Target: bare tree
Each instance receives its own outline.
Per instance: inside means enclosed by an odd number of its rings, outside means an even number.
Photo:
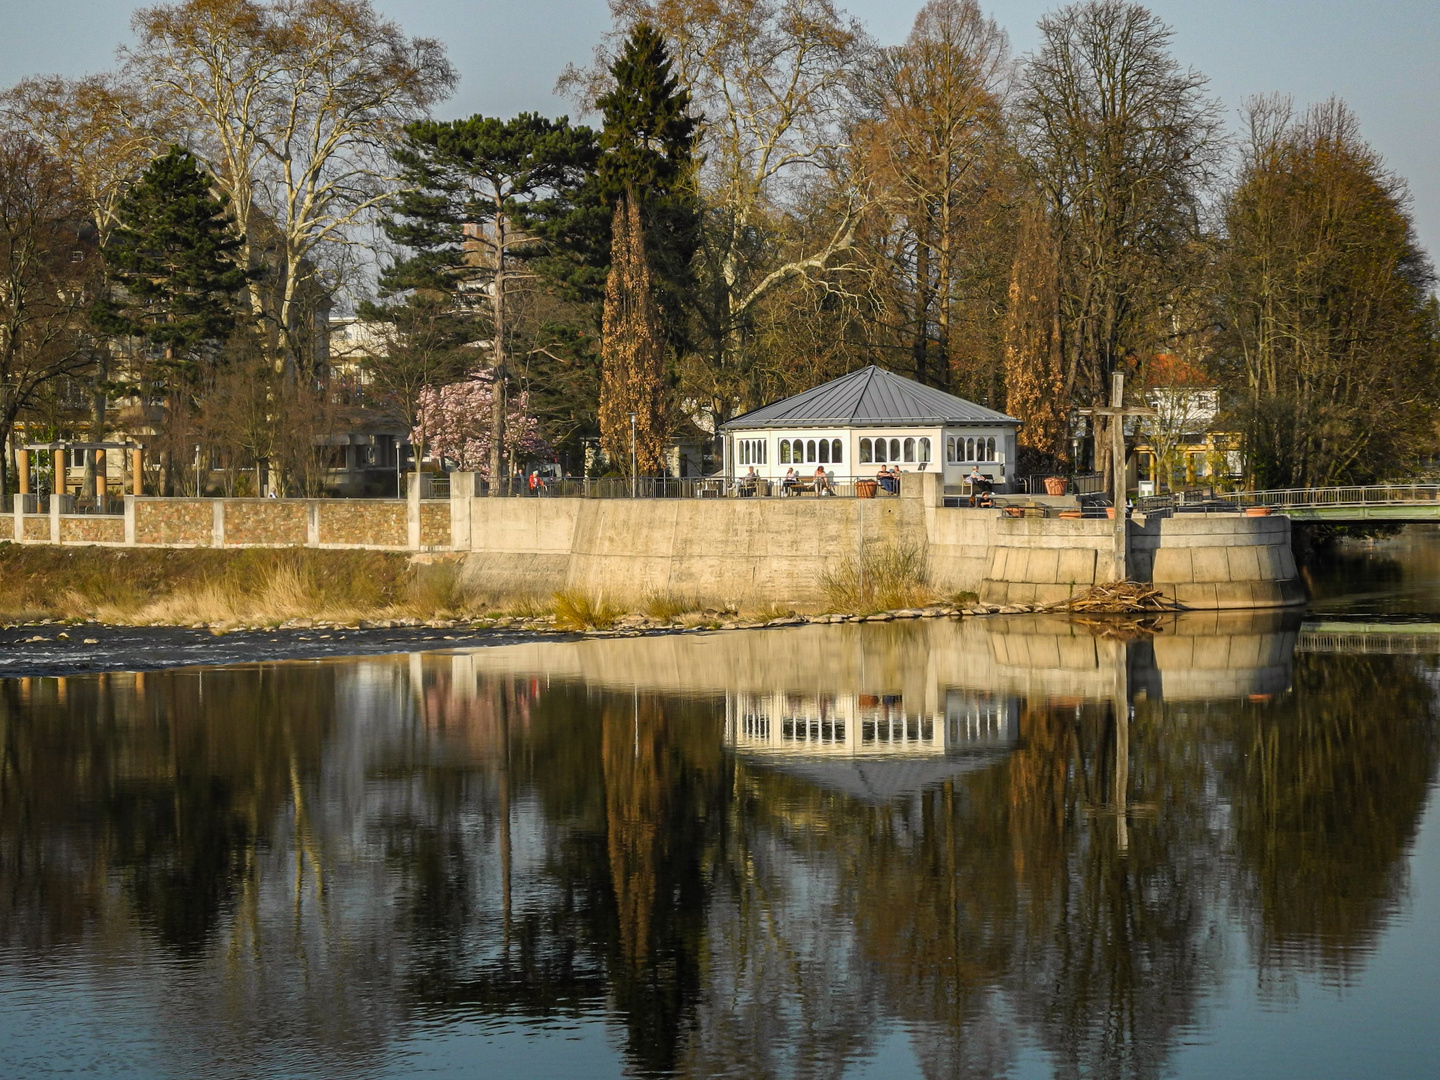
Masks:
[[[140,10],[133,19],[140,43],[124,54],[131,71],[173,95],[194,120],[196,140],[214,162],[248,246],[248,265],[264,264],[259,247],[272,241],[278,251],[270,280],[257,280],[250,291],[254,313],[269,320],[283,361],[291,366],[306,357],[311,344],[302,333],[307,295],[324,286],[317,280],[318,248],[354,242],[357,229],[390,200],[394,188],[389,150],[404,124],[419,117],[452,89],[457,77],[438,41],[406,37],[398,25],[379,16],[367,0],[189,0]]]
[[[161,103],[140,84],[110,73],[71,80],[53,76],[26,79],[0,96],[0,112],[9,128],[27,133],[70,173],[83,199],[96,231],[96,242],[103,249],[117,221],[117,207],[128,186],[160,150],[173,126]],[[98,440],[105,432],[109,372],[108,349],[96,348],[97,361],[91,389],[91,434]],[[85,490],[93,489],[94,451],[86,453]],[[103,278],[96,288],[102,290],[107,286]]]
[[[1149,332],[1162,321],[1155,317],[1185,283],[1200,229],[1201,200],[1221,146],[1220,121],[1200,73],[1180,67],[1169,52],[1172,30],[1143,7],[1118,0],[1088,0],[1043,17],[1040,23],[1041,46],[1025,63],[1017,114],[1022,148],[1044,204],[1056,246],[1060,344],[1067,399],[1104,405],[1112,374],[1155,346]],[[1095,423],[1095,465],[1108,475],[1109,442],[1102,422]]]
[[[956,380],[974,396],[999,404],[998,328],[1004,307],[1003,270],[1014,241],[1006,206],[1014,191],[1013,153],[1003,112],[1011,74],[1007,37],[994,21],[983,16],[974,0],[933,0],[919,14],[904,46],[885,50],[859,76],[868,116],[858,124],[854,139],[860,172],[872,178],[877,206],[861,235],[883,272],[886,298],[882,308],[908,352],[916,380],[945,388]],[[992,341],[984,344],[967,327],[988,327]]]
[[[0,420],[7,440],[12,438],[19,411],[36,403],[48,385],[64,378],[82,375],[94,364],[94,354],[86,329],[86,312],[94,297],[93,285],[99,271],[93,235],[89,235],[84,197],[70,174],[34,140],[22,134],[0,133]],[[0,467],[0,503],[8,495],[6,470]]]

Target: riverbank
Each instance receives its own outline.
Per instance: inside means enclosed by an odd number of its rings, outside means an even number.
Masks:
[[[779,615],[764,620],[711,611],[666,618],[636,614],[620,615],[604,627],[571,628],[554,614],[500,615],[423,622],[408,618],[339,622],[296,618],[271,626],[147,626],[102,624],[75,619],[49,619],[0,625],[0,677],[61,676],[110,671],[148,671],[187,666],[287,661],[508,645],[530,641],[655,636],[854,622],[879,623],[910,619],[947,619],[1030,613],[1029,607],[981,607],[961,608],[935,607],[866,614]]]

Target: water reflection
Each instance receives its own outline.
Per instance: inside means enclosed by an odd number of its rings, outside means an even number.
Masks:
[[[106,1022],[143,1029],[122,1073],[346,1076],[394,1069],[398,1043],[423,1058],[427,1033],[479,1025],[492,1046],[597,1019],[611,1031],[617,1068],[635,1075],[838,1075],[901,1022],[923,1076],[1000,1076],[1038,1046],[1057,1075],[1160,1076],[1179,1045],[1206,1024],[1206,1003],[1240,964],[1281,1004],[1300,974],[1352,981],[1406,897],[1407,856],[1438,764],[1430,671],[1415,657],[1294,655],[1296,624],[1281,617],[1204,615],[1103,632],[1051,618],[798,628],[773,632],[515,646],[474,652],[214,670],[0,682],[5,764],[0,799],[0,1000],[61,1009],[69,988],[102,984],[114,990]],[[66,1035],[96,1060],[106,1051],[78,1019]],[[13,1038],[20,1064],[44,1072],[43,1046]],[[542,1040],[523,1043],[535,1073],[551,1068]]]

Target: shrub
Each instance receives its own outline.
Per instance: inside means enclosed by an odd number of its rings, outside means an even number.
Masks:
[[[928,563],[924,550],[916,544],[903,542],[875,545],[865,548],[860,556],[846,558],[825,573],[822,580],[830,606],[837,612],[863,613],[924,605],[934,597],[928,583]]]

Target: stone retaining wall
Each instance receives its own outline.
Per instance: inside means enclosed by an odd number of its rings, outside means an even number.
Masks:
[[[543,595],[572,589],[632,607],[662,593],[704,606],[785,604],[814,609],[827,602],[826,576],[853,569],[862,551],[903,550],[925,561],[930,584],[941,596],[972,591],[989,604],[1043,604],[1057,602],[1110,577],[1112,523],[1103,519],[1007,518],[992,510],[945,508],[938,474],[904,474],[900,496],[868,500],[835,498],[626,500],[474,497],[474,474],[455,475],[450,500],[309,500],[125,498],[125,517],[13,515],[15,537],[25,543],[93,544],[184,547],[305,546],[465,552],[467,584],[491,595]],[[1289,548],[1289,520],[1217,513],[1131,522],[1131,576],[1153,582],[1176,601],[1190,608],[1281,607],[1305,599]]]
[[[1208,609],[1283,607],[1304,602],[1305,594],[1292,553],[1290,520],[1282,516],[1249,517],[1241,514],[1183,514],[1151,519],[1130,532],[1135,578],[1150,581],[1170,598],[1187,607]]]

